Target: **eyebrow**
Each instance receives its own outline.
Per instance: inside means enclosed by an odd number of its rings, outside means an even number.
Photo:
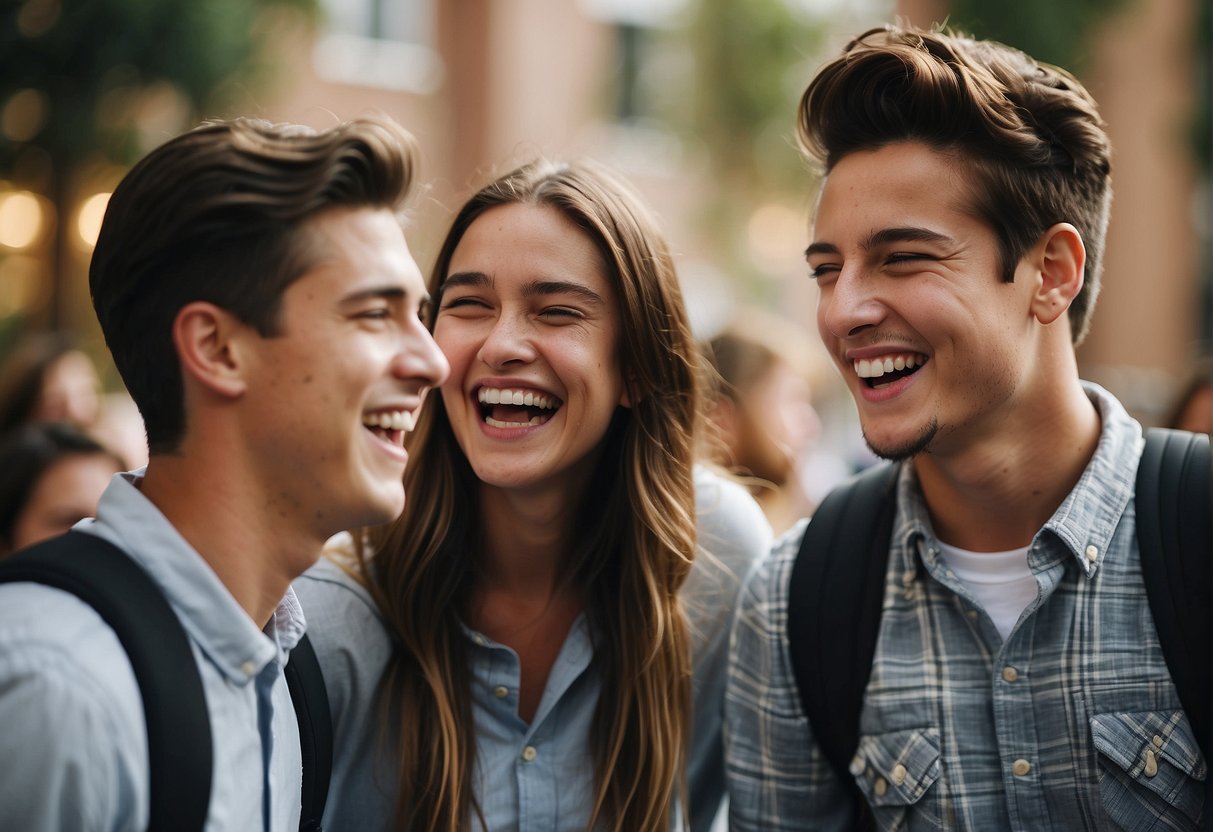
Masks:
[[[353,292],[343,297],[340,302],[343,305],[352,305],[370,299],[377,299],[394,300],[406,298],[409,294],[404,288],[394,285],[387,285],[383,286],[375,286]],[[419,296],[419,302],[423,304],[429,300],[429,293],[422,292]]]
[[[881,229],[872,233],[859,244],[862,249],[867,250],[892,243],[917,242],[944,243],[950,244],[954,242],[951,237],[927,228],[912,227],[897,227]],[[826,242],[816,242],[807,247],[805,251],[806,259],[815,254],[838,254],[839,250],[834,244]]]
[[[604,304],[603,297],[584,284],[571,281],[553,280],[535,280],[523,285],[522,294],[528,298],[562,294],[577,296],[590,303]],[[492,278],[483,272],[460,272],[448,276],[442,285],[443,291],[453,287],[468,287],[491,286],[495,283]]]

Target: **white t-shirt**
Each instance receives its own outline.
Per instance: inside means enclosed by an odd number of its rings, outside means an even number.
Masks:
[[[1028,547],[1002,552],[974,552],[958,548],[939,541],[940,553],[946,564],[989,616],[1005,641],[1025,608],[1038,596],[1038,585],[1028,565]]]

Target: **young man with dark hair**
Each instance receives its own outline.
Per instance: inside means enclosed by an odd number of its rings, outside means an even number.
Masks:
[[[799,126],[802,144],[826,168],[806,256],[819,290],[818,331],[855,397],[866,442],[879,456],[901,462],[886,498],[891,533],[878,545],[872,661],[863,665],[849,761],[826,756],[824,738],[839,726],[807,719],[799,652],[788,633],[822,644],[844,638],[857,643],[865,623],[861,597],[830,597],[825,606],[846,612],[839,632],[801,631],[791,623],[805,606],[806,594],[788,590],[806,526],[792,530],[748,583],[734,630],[726,707],[731,815],[736,829],[847,829],[862,818],[881,829],[971,829],[1196,828],[1203,808],[1205,764],[1152,622],[1135,524],[1134,475],[1143,446],[1142,429],[1109,393],[1079,379],[1074,347],[1086,332],[1097,289],[1111,192],[1108,139],[1093,99],[1071,75],[1007,47],[947,33],[888,28],[863,34],[821,70],[802,97]],[[822,580],[868,554],[857,547],[836,546],[799,555],[822,564]],[[849,672],[836,666],[814,668],[819,677]]]
[[[114,360],[146,423],[151,457],[145,470],[117,476],[100,501],[97,517],[68,534],[95,535],[123,552],[152,578],[186,632],[201,681],[214,742],[207,830],[296,830],[300,820],[301,748],[282,668],[306,625],[289,583],[315,562],[327,537],[342,529],[391,521],[403,508],[404,439],[427,389],[443,381],[448,367],[419,317],[428,297],[396,215],[413,179],[413,138],[388,119],[362,119],[320,131],[248,120],[207,123],[164,144],[136,165],[113,193],[91,265],[91,288],[97,315]],[[131,663],[117,637],[90,606],[65,591],[27,582],[0,585],[0,756],[8,762],[0,786],[0,828],[28,830],[143,830],[149,819],[149,768],[145,713]]]

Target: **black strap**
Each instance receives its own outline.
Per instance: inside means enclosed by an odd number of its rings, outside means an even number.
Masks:
[[[14,555],[0,564],[0,582],[32,581],[70,592],[94,608],[115,633],[127,653],[140,688],[146,718],[149,754],[150,831],[203,830],[210,800],[212,768],[212,741],[204,691],[187,635],[166,599],[144,570],[116,547],[93,534],[71,532]]]
[[[1211,759],[1210,708],[1210,676],[1213,645],[1210,610],[1213,605],[1213,571],[1209,568],[1213,552],[1211,526],[1210,468],[1212,461],[1208,435],[1153,428],[1147,434],[1136,482],[1136,517],[1143,575],[1151,610],[1167,666],[1206,760]]]
[[[899,465],[882,465],[865,472],[851,482],[834,490],[818,507],[808,525],[790,576],[787,621],[790,659],[803,706],[818,744],[843,783],[859,794],[848,769],[857,747],[863,694],[870,676],[878,632],[895,507],[895,488]]]
[[[325,684],[316,655],[308,638],[305,634],[292,651],[284,671],[298,721],[303,768],[300,832],[321,832],[323,816],[331,774],[333,747],[331,715]]]
[[[203,830],[208,812],[212,771],[212,738],[204,691],[187,635],[164,595],[143,569],[118,548],[93,534],[72,532],[26,550],[0,562],[0,582],[32,581],[70,592],[94,608],[115,633],[127,654],[140,688],[146,718],[149,755],[150,831]],[[323,677],[313,648],[305,635],[293,651],[284,671],[299,725],[303,769],[300,831],[320,832],[331,773],[333,740],[329,705]]]

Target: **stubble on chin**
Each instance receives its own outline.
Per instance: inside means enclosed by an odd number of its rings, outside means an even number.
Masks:
[[[872,452],[880,458],[894,462],[904,461],[928,450],[939,429],[939,424],[936,418],[932,417],[930,421],[916,437],[902,444],[875,444],[865,430],[863,434],[864,441]]]

